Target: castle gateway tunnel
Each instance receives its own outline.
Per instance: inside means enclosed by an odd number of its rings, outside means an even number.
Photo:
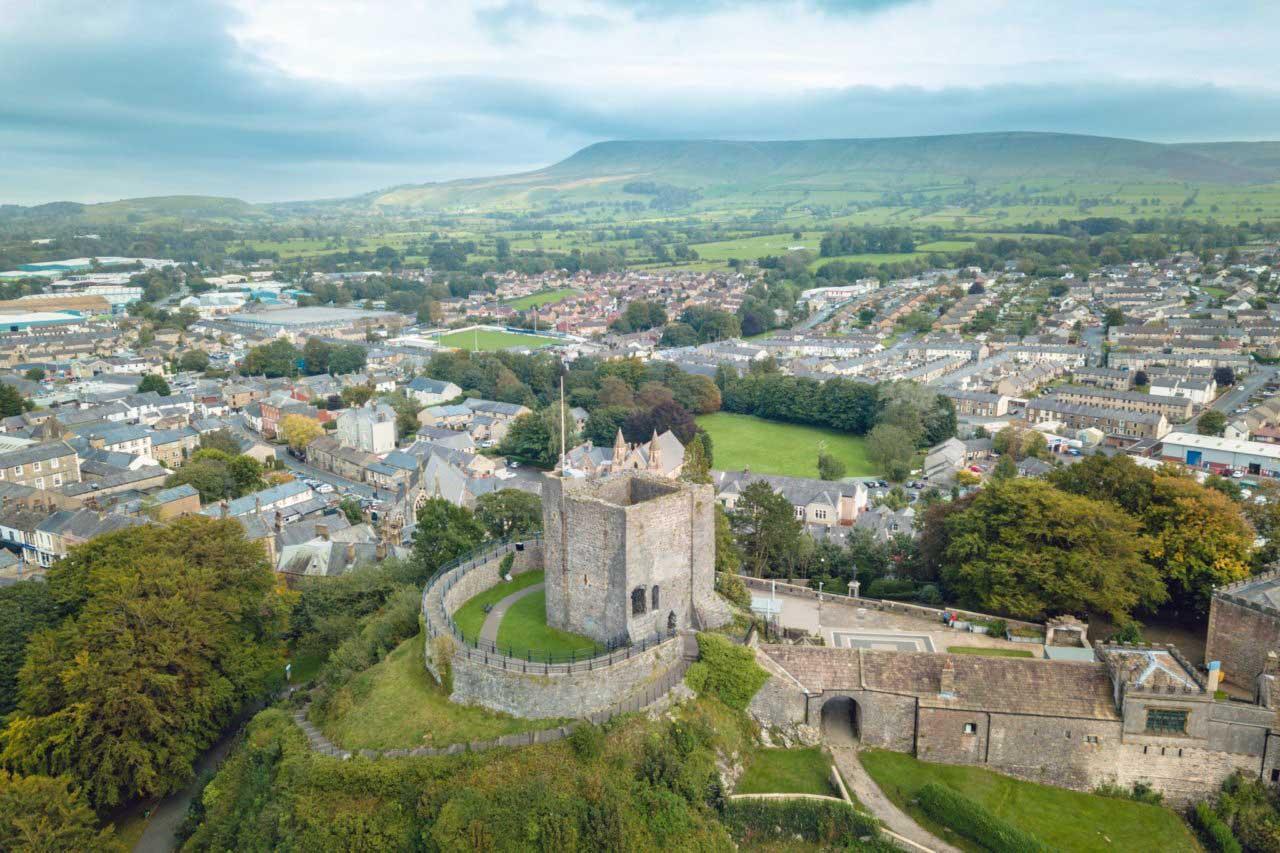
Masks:
[[[849,696],[835,696],[825,701],[821,708],[821,731],[824,739],[833,745],[849,744],[856,743],[860,738],[860,710],[857,702]]]

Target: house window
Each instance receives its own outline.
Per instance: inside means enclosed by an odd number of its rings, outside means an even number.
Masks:
[[[1146,732],[1157,734],[1185,734],[1188,712],[1184,710],[1156,709],[1148,709],[1146,720]]]
[[[51,469],[57,469],[59,466],[59,458],[54,458],[50,460],[50,465]]]
[[[21,476],[23,473],[23,465],[18,465],[13,467],[13,472],[15,476]]]
[[[659,586],[654,585],[651,590],[651,598],[650,609],[656,611],[659,607]]]
[[[52,481],[54,487],[61,486],[63,482],[62,475],[60,474],[55,474]]]
[[[638,587],[631,593],[632,615],[643,615],[646,611],[646,590],[642,587]]]
[[[963,730],[965,734],[977,734],[977,723],[965,723]]]
[[[32,465],[32,469],[35,473],[41,471],[41,461],[35,461]]]
[[[44,489],[44,478],[40,477],[35,479],[35,485],[37,489]]]
[[[1280,782],[1280,769],[1271,769],[1270,779],[1272,783]]]
[[[795,509],[795,517],[798,519],[804,519],[804,508],[798,505]]]
[[[1100,742],[1098,736],[1094,735],[1085,735],[1085,742],[1091,744],[1097,744]]]

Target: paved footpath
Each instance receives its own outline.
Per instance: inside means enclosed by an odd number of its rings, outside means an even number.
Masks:
[[[854,797],[892,831],[927,849],[941,853],[963,853],[959,849],[943,841],[925,830],[891,801],[880,789],[862,766],[855,748],[830,744],[831,751],[836,765]]]
[[[545,588],[545,583],[535,584],[513,593],[500,600],[487,615],[479,635],[480,640],[490,643],[496,647],[499,628],[502,620],[511,606],[521,599]]]

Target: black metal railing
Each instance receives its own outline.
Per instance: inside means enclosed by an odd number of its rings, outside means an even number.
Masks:
[[[541,542],[541,534],[518,538],[510,538],[491,543],[475,551],[449,561],[434,572],[424,587],[422,607],[425,625],[430,636],[450,635],[457,645],[457,652],[468,659],[509,671],[536,674],[546,674],[591,671],[604,668],[643,653],[676,637],[679,632],[674,630],[660,632],[636,642],[621,642],[606,644],[595,644],[591,647],[563,653],[498,644],[477,638],[468,638],[455,622],[445,603],[449,591],[471,571],[488,565],[495,560]]]

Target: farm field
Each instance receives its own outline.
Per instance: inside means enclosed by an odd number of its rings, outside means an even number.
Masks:
[[[531,334],[522,334],[484,329],[470,331],[462,330],[441,335],[438,340],[442,346],[474,351],[491,351],[523,347],[537,348],[555,343],[555,339]]]
[[[865,440],[861,437],[818,427],[774,422],[747,415],[720,412],[698,417],[696,422],[711,436],[713,444],[714,468],[722,470],[740,470],[747,468],[757,473],[816,478],[819,442],[826,442],[827,451],[845,463],[847,476],[865,476],[877,473],[866,455]]]
[[[559,302],[571,296],[577,295],[581,292],[573,288],[559,288],[551,290],[547,290],[506,301],[507,305],[516,310],[525,310]]]
[[[801,238],[797,239],[790,233],[754,237],[750,237],[706,243],[693,244],[689,247],[697,252],[701,261],[726,261],[731,258],[754,259],[770,255],[784,255],[797,247],[806,249],[816,254],[819,250],[820,242],[824,232],[820,231],[802,232]]]
[[[981,804],[997,816],[1040,839],[1050,849],[1073,853],[1120,850],[1197,851],[1201,849],[1187,825],[1170,809],[1125,799],[1105,797],[1027,782],[975,767],[922,762],[907,754],[879,750],[866,750],[858,754],[865,768],[886,795],[926,829],[965,850],[986,850],[927,818],[915,802],[915,793],[928,782],[939,783]]]

